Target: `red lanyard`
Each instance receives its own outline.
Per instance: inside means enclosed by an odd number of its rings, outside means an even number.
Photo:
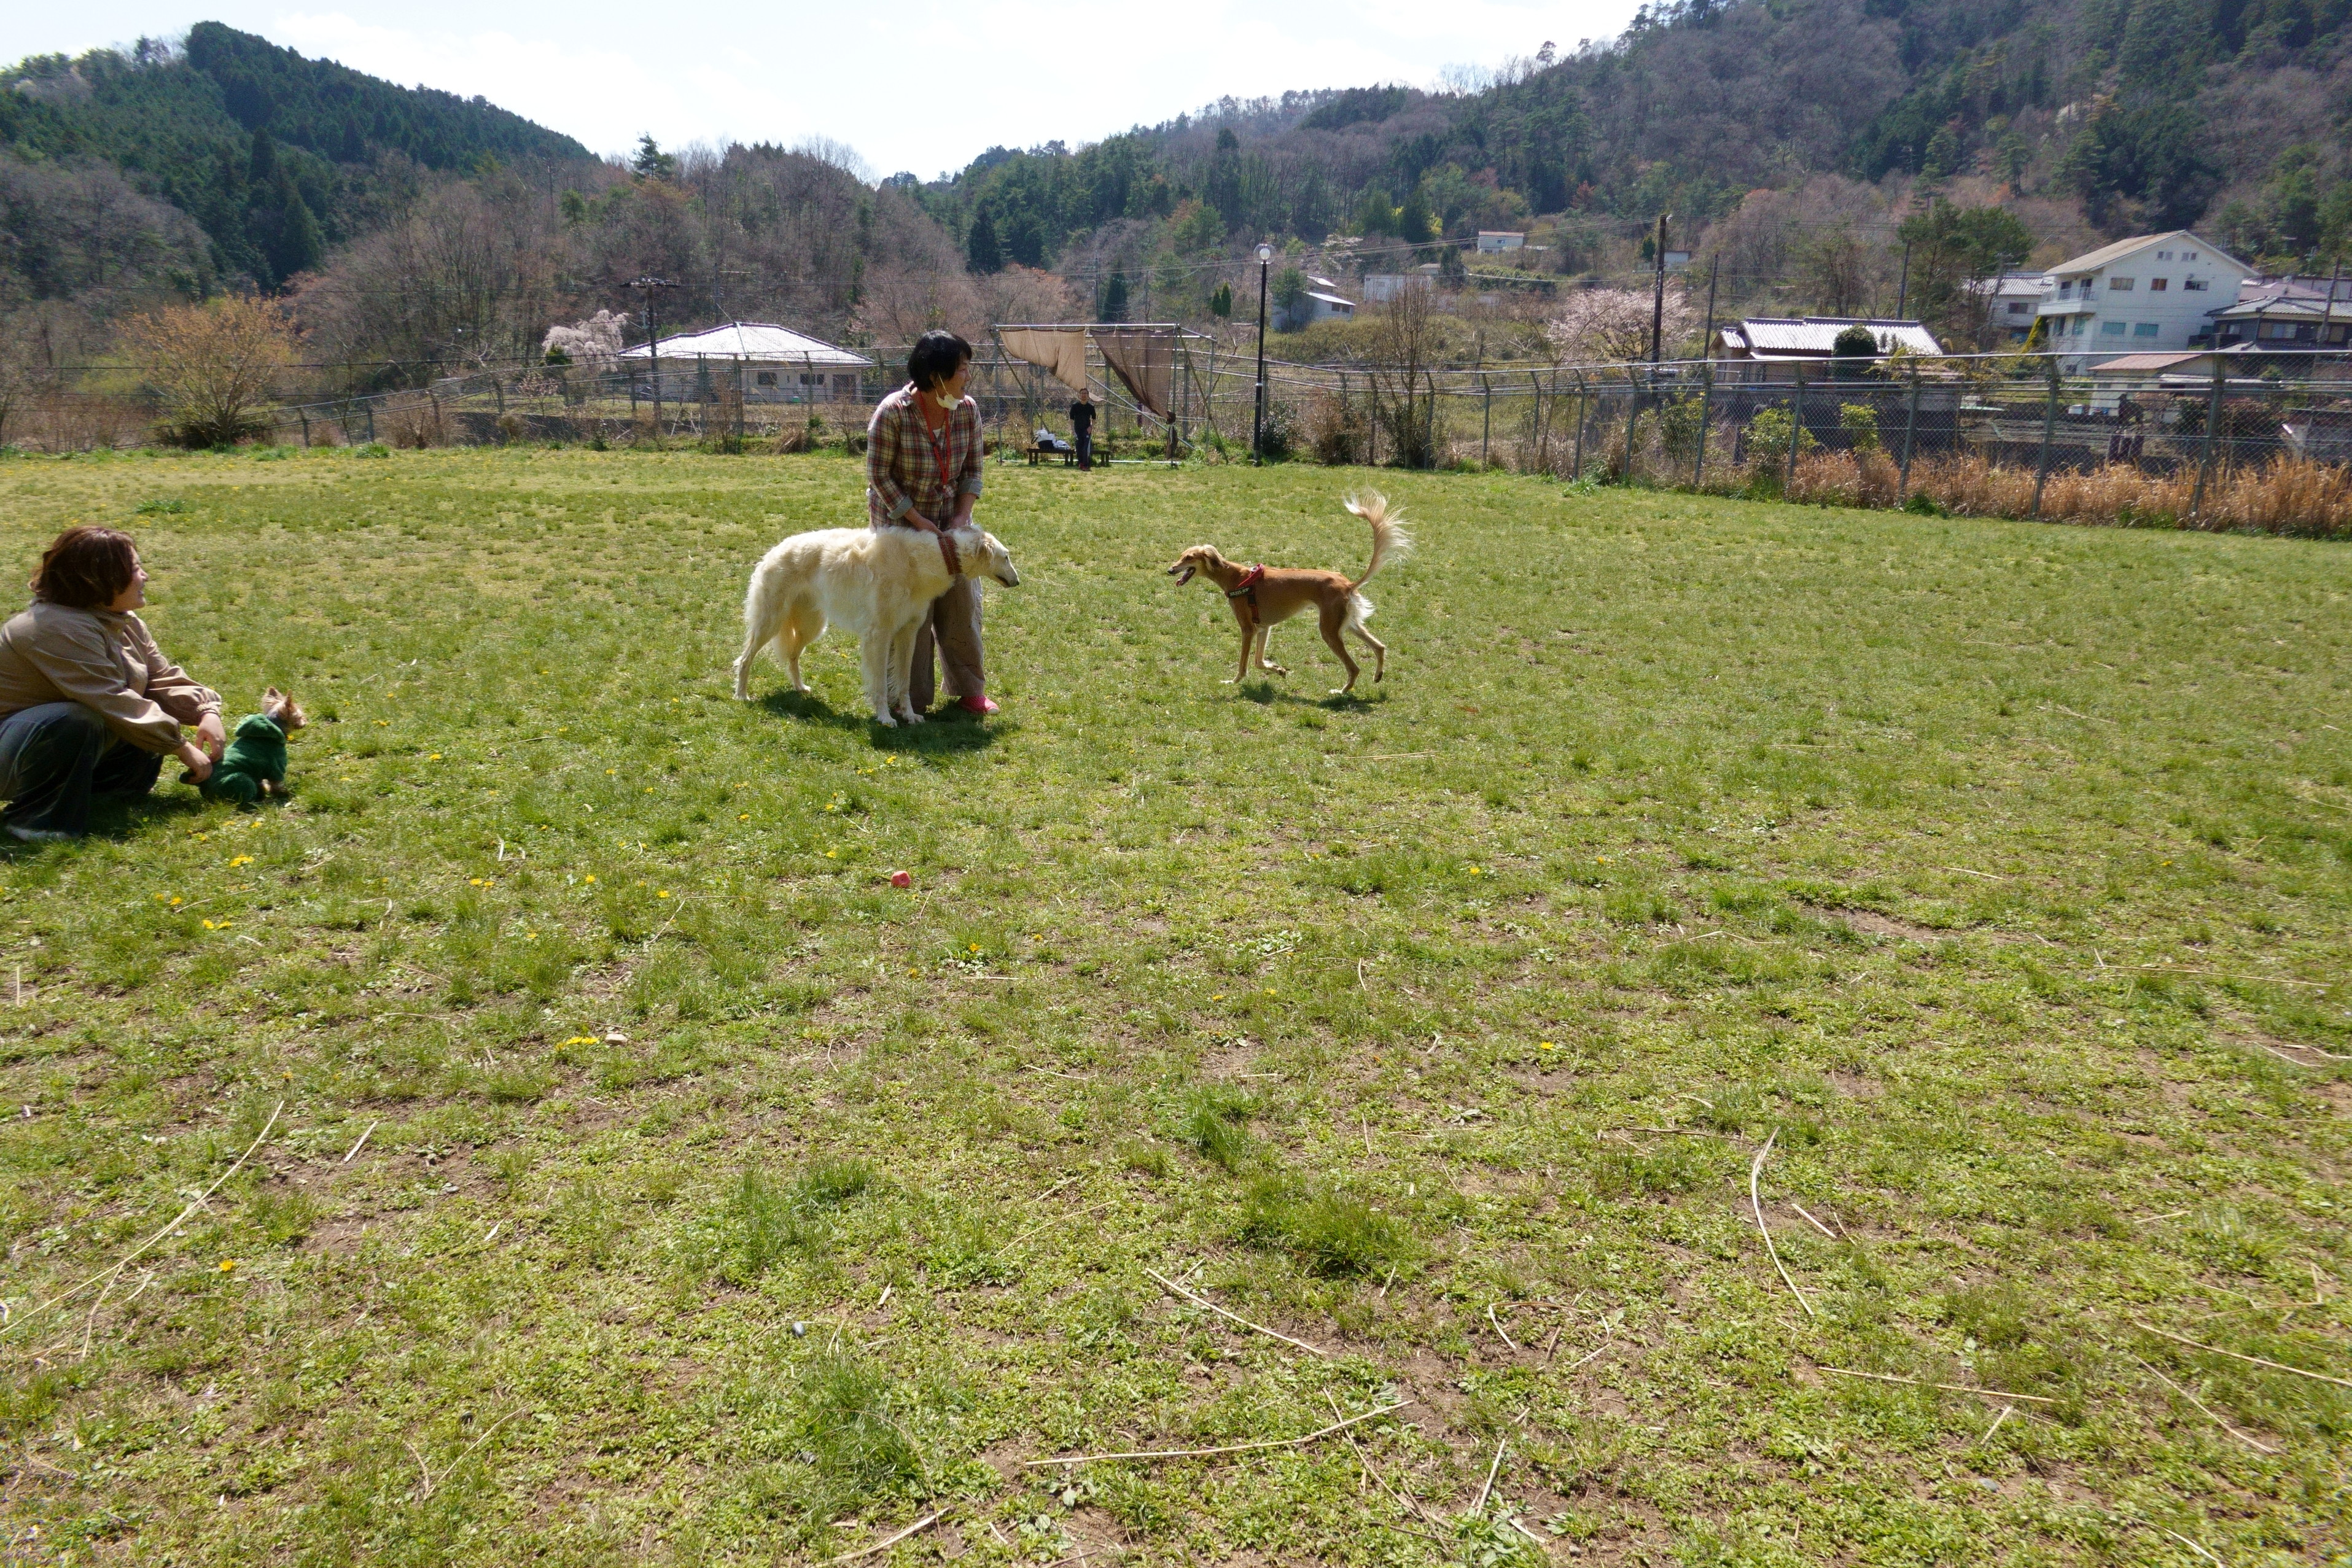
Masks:
[[[953,409],[950,410],[949,423],[935,437],[921,409],[920,399],[927,394],[918,391],[917,413],[937,467],[940,486],[943,492],[951,491],[952,486],[950,455],[952,445]]]

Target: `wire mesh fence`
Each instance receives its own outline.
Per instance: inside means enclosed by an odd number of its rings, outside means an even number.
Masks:
[[[1325,364],[1266,361],[1261,420],[1258,366],[1249,346],[1184,333],[1163,408],[1143,408],[1093,355],[1087,362],[1098,455],[1127,461],[1245,457],[1255,439],[1267,458],[1410,467],[1487,467],[1559,477],[1874,507],[2098,522],[2158,522],[2327,536],[2352,535],[2352,362],[2341,354],[2152,356],[2073,371],[2047,354],[1905,357],[1874,362],[1716,361],[1660,363]],[[288,402],[262,415],[264,439],[300,445],[698,444],[722,450],[793,451],[830,444],[857,449],[873,403],[902,381],[903,348],[876,347],[865,367],[780,365],[709,358],[600,367],[517,365],[441,378],[413,391]],[[981,346],[970,384],[995,452],[1007,457],[1034,446],[1038,432],[1066,434],[1072,388],[991,342]],[[52,389],[10,410],[8,438],[42,450],[136,444],[150,437],[157,412],[152,398]]]

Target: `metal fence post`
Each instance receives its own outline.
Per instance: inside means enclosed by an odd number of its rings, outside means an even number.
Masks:
[[[1696,438],[1696,452],[1694,464],[1693,489],[1697,490],[1703,488],[1704,464],[1708,423],[1711,416],[1712,375],[1712,361],[1702,362],[1702,400]]]
[[[1804,384],[1804,367],[1802,361],[1793,361],[1794,382],[1791,402],[1791,426],[1785,463],[1783,491],[1784,497],[1792,486],[1798,451],[1804,434],[1803,406]]]
[[[311,445],[310,428],[306,407],[297,411],[301,423],[303,446],[307,449]]]
[[[1572,479],[1580,479],[1584,472],[1583,452],[1588,413],[1588,392],[1585,381],[1580,371],[1575,373],[1577,391],[1577,423],[1574,450]]]
[[[2038,520],[2042,512],[2044,489],[2049,473],[2061,386],[2056,362],[2053,358],[2048,366],[2049,386],[2037,474],[2037,478],[2031,517]]]
[[[373,408],[373,399],[372,398],[363,402],[362,406],[365,413],[369,444],[373,444],[376,443],[377,439]]]
[[[1490,381],[1483,372],[1480,376],[1483,394],[1481,458],[1481,469],[1488,466],[1490,455],[1492,389]]]
[[[2221,361],[2216,356],[2200,468],[2192,497],[2189,521],[2202,521],[2201,505],[2209,476],[2214,465],[2216,441],[2223,398],[2225,371]]]
[[[1634,479],[1635,446],[1639,415],[1643,399],[1638,378],[1640,371],[1629,363],[1629,411],[1624,440],[1623,482],[1631,486]]]
[[[1906,428],[1902,451],[1896,503],[1898,507],[1907,503],[1909,476],[1912,463],[1919,402],[1919,374],[1915,366],[1910,371]]]

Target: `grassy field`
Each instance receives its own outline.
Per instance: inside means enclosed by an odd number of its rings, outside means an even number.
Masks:
[[[164,647],[247,712],[273,680],[308,700],[290,804],[240,815],[169,782],[82,845],[3,856],[4,1558],[147,1563],[749,1563],[820,1561],[941,1516],[866,1563],[2324,1563],[2352,1552],[2352,1240],[2345,1230],[2352,1018],[2352,553],[2312,542],[1857,514],[1483,477],[1237,469],[993,470],[985,511],[1025,580],[987,599],[997,720],[879,732],[856,712],[854,646],[820,643],[807,700],[763,666],[752,705],[727,696],[746,569],[781,534],[863,515],[849,460],[514,451],[10,461],[0,467],[6,559],[76,519],[133,527],[158,577],[150,618]],[[1336,492],[1374,477],[1405,500],[1423,549],[1373,589],[1391,676],[1346,702],[1310,630],[1276,634],[1291,676],[1229,687],[1234,635],[1213,591],[1160,575],[1180,547],[1354,570],[1367,541]],[[1025,1466],[1049,1457],[1278,1442],[1396,1406],[1311,1442],[1204,1458]]]

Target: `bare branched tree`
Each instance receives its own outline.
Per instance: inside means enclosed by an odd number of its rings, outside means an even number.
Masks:
[[[1367,346],[1373,362],[1369,371],[1375,421],[1386,434],[1393,462],[1408,467],[1433,466],[1435,454],[1433,393],[1424,399],[1426,373],[1440,355],[1441,339],[1433,288],[1419,286],[1417,277],[1370,313],[1372,327]]]
[[[164,398],[167,434],[188,446],[225,445],[260,433],[267,427],[261,414],[296,356],[297,341],[285,308],[278,303],[225,295],[200,305],[173,307],[134,319],[124,327],[123,340],[144,361],[144,375]]]

